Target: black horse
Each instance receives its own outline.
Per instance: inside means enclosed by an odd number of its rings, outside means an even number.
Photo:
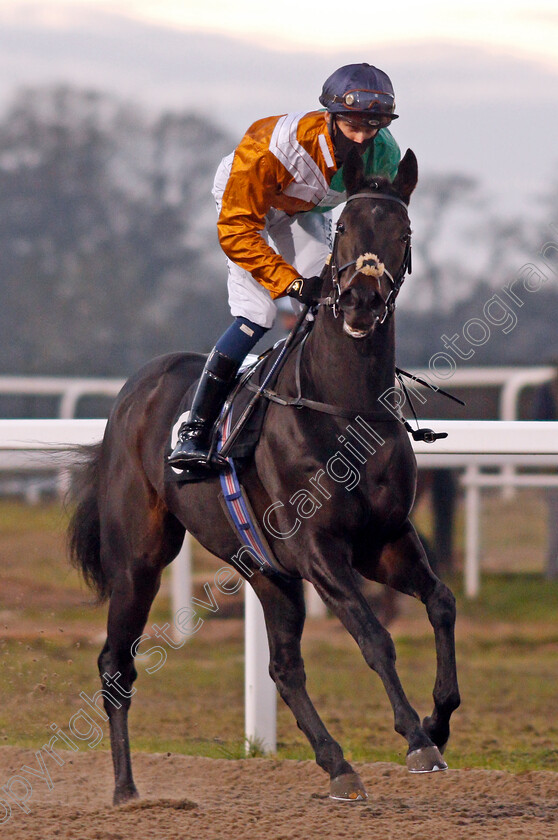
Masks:
[[[441,753],[448,739],[450,715],[459,704],[454,645],[455,601],[449,589],[433,574],[409,518],[416,486],[416,463],[407,433],[399,421],[384,411],[378,398],[394,383],[395,353],[393,307],[409,254],[410,231],[407,205],[417,180],[417,159],[409,149],[392,184],[384,178],[364,179],[359,155],[352,155],[345,165],[348,200],[339,221],[331,266],[324,269],[324,295],[300,361],[299,378],[303,394],[330,411],[270,404],[256,452],[242,473],[242,482],[259,522],[274,520],[267,541],[286,575],[264,575],[255,559],[243,572],[263,605],[270,649],[270,674],[314,750],[317,762],[329,775],[331,797],[350,800],[367,798],[361,781],[322,722],[307,693],[300,643],[305,617],[301,577],[311,582],[359,645],[367,665],[379,674],[393,707],[395,728],[408,742],[407,767],[415,773],[446,769]],[[219,478],[181,485],[163,480],[168,434],[184,394],[202,370],[203,356],[178,352],[153,360],[126,383],[113,407],[102,443],[90,449],[74,494],[75,511],[69,527],[71,558],[101,599],[110,598],[107,639],[98,661],[110,729],[115,776],[115,804],[138,795],[132,776],[127,719],[135,671],[132,645],[142,634],[164,569],[179,551],[186,529],[214,555],[230,562],[241,546],[219,503]],[[361,593],[355,572],[422,600],[435,633],[437,660],[433,714],[421,721],[407,699],[396,672],[394,644]],[[295,397],[297,353],[289,356],[276,382],[276,392]],[[108,702],[108,689],[119,672],[120,703]],[[293,528],[297,497],[300,526],[292,536],[284,538]]]

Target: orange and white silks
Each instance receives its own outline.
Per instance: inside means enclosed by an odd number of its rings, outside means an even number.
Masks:
[[[338,200],[330,199],[330,182],[337,168],[323,110],[270,117],[258,121],[251,126],[235,151],[229,176],[223,193],[218,224],[219,242],[228,259],[247,272],[275,298],[281,295],[292,281],[301,274],[268,244],[264,236],[264,230],[270,231],[270,211],[280,211],[280,216],[289,216],[311,210],[329,198],[329,207],[343,200],[343,194],[337,193]]]

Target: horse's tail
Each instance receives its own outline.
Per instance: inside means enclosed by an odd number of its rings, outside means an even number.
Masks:
[[[87,585],[96,592],[99,604],[106,600],[110,593],[109,584],[101,565],[100,517],[98,499],[101,452],[102,442],[91,446],[79,447],[83,460],[74,475],[71,489],[68,495],[68,500],[73,509],[67,531],[67,543],[70,562],[82,575]]]

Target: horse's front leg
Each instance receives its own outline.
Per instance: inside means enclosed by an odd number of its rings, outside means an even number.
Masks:
[[[282,698],[292,711],[299,727],[309,741],[315,753],[317,764],[330,775],[330,794],[333,799],[352,801],[365,800],[367,796],[361,779],[344,757],[341,747],[330,734],[318,714],[306,690],[306,678],[300,646],[300,641],[305,619],[305,607],[301,580],[286,581],[257,575],[252,578],[251,583],[262,604],[264,611],[270,650],[270,673]]]
[[[367,577],[390,586],[406,594],[420,598],[425,605],[429,619],[434,630],[437,660],[437,670],[433,694],[434,708],[432,715],[424,719],[423,727],[435,744],[443,751],[450,735],[450,716],[460,703],[457,675],[454,633],[456,616],[455,599],[449,588],[438,579],[431,569],[421,543],[411,523],[407,521],[398,535],[386,544],[378,562],[369,569],[364,565],[359,565],[359,571]]]
[[[358,644],[366,662],[381,678],[393,708],[395,730],[405,738],[408,744],[407,765],[412,772],[430,772],[447,768],[439,750],[421,724],[419,716],[408,701],[395,668],[395,650],[391,637],[375,616],[361,592],[347,552],[346,541],[329,539],[315,548],[315,558],[312,564],[309,578],[325,602],[339,618]]]

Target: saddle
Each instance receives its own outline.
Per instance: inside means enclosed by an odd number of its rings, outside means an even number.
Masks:
[[[234,429],[238,420],[273,366],[285,343],[284,338],[260,355],[255,361],[241,368],[219,419],[214,429],[212,443],[217,448],[222,438],[224,426],[230,431]],[[252,456],[259,440],[269,403],[268,399],[262,398],[257,403],[228,454],[234,461],[240,474],[248,458]],[[172,428],[172,432],[168,443],[169,451],[174,447],[180,425],[187,419],[197,385],[197,380],[191,386],[183,397]],[[165,469],[167,480],[180,483],[182,471],[167,464]],[[295,351],[306,334],[303,329],[292,343],[289,353]],[[272,386],[274,382],[269,382],[268,387]]]

